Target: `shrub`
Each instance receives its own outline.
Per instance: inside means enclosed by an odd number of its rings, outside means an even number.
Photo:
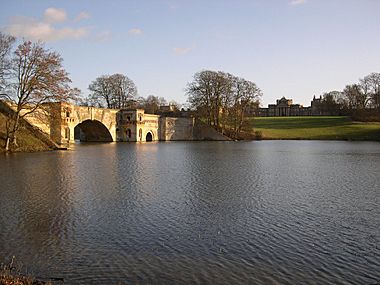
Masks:
[[[257,140],[261,140],[263,138],[262,131],[255,131],[254,133],[256,141]]]

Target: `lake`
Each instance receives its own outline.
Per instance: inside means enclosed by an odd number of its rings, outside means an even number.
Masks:
[[[76,144],[71,150],[39,153],[23,153],[0,156],[0,263],[9,262],[14,255],[24,271],[44,279],[54,277],[64,278],[65,284],[373,284],[380,283],[380,142],[296,141],[256,141],[252,142],[196,142]]]

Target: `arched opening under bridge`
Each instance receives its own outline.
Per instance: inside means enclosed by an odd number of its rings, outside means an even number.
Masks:
[[[112,142],[113,140],[111,135],[109,131],[105,125],[100,122],[96,120],[86,120],[74,127],[74,136],[75,140],[79,140],[83,142]]]

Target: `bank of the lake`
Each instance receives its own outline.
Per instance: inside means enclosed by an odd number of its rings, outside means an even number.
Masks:
[[[255,138],[252,131],[260,135],[260,138],[271,140],[338,140],[361,141],[380,141],[380,122],[356,122],[345,116],[301,116],[299,117],[261,117],[249,118],[247,136],[242,138],[251,139]],[[12,152],[28,152],[45,151],[57,149],[51,142],[47,142],[48,138],[42,138],[40,133],[24,122],[21,126],[17,136],[18,147],[11,148]],[[0,153],[4,151],[7,114],[0,111]]]
[[[53,150],[58,148],[49,138],[33,127],[25,121],[21,120],[20,126],[17,135],[17,146],[11,146],[11,152],[29,152],[44,151]],[[5,152],[6,126],[9,114],[5,110],[2,108],[0,108],[0,153]]]
[[[51,285],[54,283],[47,283],[43,281],[38,280],[33,277],[18,276],[10,275],[1,275],[0,273],[0,284],[3,285]]]
[[[284,139],[311,140],[341,140],[364,141],[380,141],[380,122],[358,122],[352,121],[349,117],[341,116],[301,116],[299,117],[261,117],[251,118],[249,121],[249,127],[254,129],[254,131],[261,133],[263,139],[271,139],[280,140]]]

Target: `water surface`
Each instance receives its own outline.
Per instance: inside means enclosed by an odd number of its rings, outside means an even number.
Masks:
[[[79,144],[69,151],[9,155],[0,157],[0,262],[8,261],[14,255],[23,265],[23,269],[43,278],[62,277],[67,284],[276,284],[372,284],[380,282],[380,143],[361,142],[287,141],[264,141],[260,142],[202,142]]]

